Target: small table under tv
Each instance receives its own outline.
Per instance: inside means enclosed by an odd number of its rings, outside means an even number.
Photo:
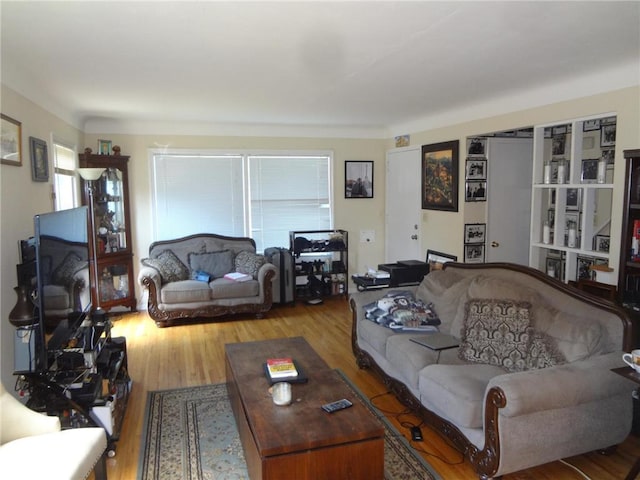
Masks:
[[[226,380],[230,399],[244,451],[250,478],[263,480],[289,478],[302,479],[335,479],[342,478],[370,480],[384,478],[384,428],[341,378],[312,348],[302,336],[270,340],[225,344]],[[265,375],[264,364],[268,358],[291,357],[308,378],[306,382],[292,384],[292,403],[288,406],[275,406],[269,392],[270,382]],[[353,407],[330,414],[322,410],[321,405],[345,398],[353,402]]]

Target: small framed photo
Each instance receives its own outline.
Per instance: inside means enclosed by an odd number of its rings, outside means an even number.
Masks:
[[[599,159],[583,159],[582,162],[581,179],[581,183],[597,183],[598,165]]]
[[[576,211],[571,212],[567,211],[565,214],[565,230],[569,231],[570,223],[572,223],[576,226],[576,230],[580,230],[580,213]]]
[[[464,259],[465,263],[484,263],[484,253],[485,245],[464,245]]]
[[[577,255],[576,274],[576,281],[582,279],[593,279],[594,275],[594,272],[592,272],[591,267],[595,263],[595,259],[593,257]]]
[[[467,181],[466,184],[466,188],[465,201],[467,202],[486,201],[486,181]]]
[[[566,190],[566,211],[576,211],[580,210],[581,196],[581,190],[576,188],[570,188]]]
[[[478,157],[486,157],[486,144],[487,138],[481,138],[475,137],[467,139],[467,155],[471,157],[475,156]]]
[[[615,146],[616,140],[616,123],[610,124],[602,125],[601,129],[601,133],[600,146],[605,147]]]
[[[430,271],[437,270],[441,270],[444,264],[448,262],[457,262],[457,256],[428,249],[426,257],[426,263],[428,263]]]
[[[598,130],[600,129],[600,119],[594,119],[592,120],[587,120],[583,122],[583,131],[585,132],[589,131]]]
[[[373,161],[345,161],[345,198],[373,198]]]
[[[606,160],[607,164],[608,167],[614,165],[615,161],[615,149],[603,149],[602,152],[602,158]]]
[[[565,155],[566,143],[566,134],[557,134],[554,128],[554,134],[552,138],[552,155]]]
[[[466,161],[466,180],[486,180],[487,176],[487,159],[478,159],[468,158]]]
[[[486,223],[479,223],[477,224],[465,224],[464,231],[464,244],[485,244],[486,228]]]
[[[555,223],[555,208],[549,208],[547,212],[547,220],[550,227],[552,230]]]
[[[0,160],[2,164],[18,166],[22,166],[22,151],[21,147],[22,143],[21,134],[21,122],[14,119],[3,114],[0,114],[1,127],[0,156]]]
[[[599,252],[608,253],[609,251],[610,240],[610,236],[608,235],[596,235],[595,238],[595,251]]]
[[[98,140],[98,153],[101,155],[110,155],[111,150],[112,146],[112,142],[109,140]]]
[[[546,261],[546,273],[550,276],[559,280],[563,280],[564,267],[564,263],[561,258],[552,256],[547,256]]]
[[[33,137],[29,137],[31,158],[32,174],[32,180],[38,182],[46,182],[49,178],[49,172],[47,148],[46,142],[40,139]]]

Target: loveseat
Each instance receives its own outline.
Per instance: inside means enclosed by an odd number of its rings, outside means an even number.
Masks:
[[[138,280],[142,287],[148,289],[148,313],[159,327],[171,326],[177,320],[218,317],[237,313],[255,313],[259,319],[272,307],[272,280],[277,271],[275,266],[266,262],[264,256],[256,254],[256,245],[254,239],[243,237],[232,237],[203,233],[175,239],[155,242],[150,245],[148,258],[142,259]],[[224,276],[232,272],[244,273],[250,278],[245,281],[230,280]]]
[[[631,323],[626,313],[611,303],[580,291],[531,268],[509,264],[474,264],[446,263],[444,269],[430,272],[418,286],[399,289],[366,291],[352,294],[349,300],[353,315],[352,346],[358,366],[374,370],[393,393],[465,454],[482,479],[495,477],[559,459],[592,451],[607,451],[625,439],[631,430],[633,383],[610,370],[624,365],[620,356],[631,348]],[[451,334],[459,339],[459,347],[436,351],[411,341],[412,337],[425,335],[435,326],[440,332]]]

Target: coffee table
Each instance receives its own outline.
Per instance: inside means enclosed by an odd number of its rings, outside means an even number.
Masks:
[[[267,480],[280,479],[367,479],[384,479],[384,428],[335,371],[331,369],[302,336],[272,340],[225,344],[226,380],[230,399],[244,451],[250,478]],[[292,404],[288,406],[275,406],[268,390],[270,384],[265,376],[263,365],[267,358],[292,357],[308,377],[308,383],[293,383],[292,388]],[[346,397],[353,402],[353,407],[330,414],[323,411],[320,405]]]

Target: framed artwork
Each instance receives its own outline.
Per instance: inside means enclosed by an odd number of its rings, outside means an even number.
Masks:
[[[466,161],[466,180],[486,180],[487,176],[487,159],[478,159],[468,158]]]
[[[610,236],[608,235],[596,235],[594,240],[595,242],[595,247],[594,249],[598,252],[602,252],[607,253],[609,252],[610,240]]]
[[[46,182],[49,178],[49,172],[47,148],[46,142],[40,139],[33,137],[29,137],[30,145],[31,162],[32,172],[32,180],[38,182]]]
[[[593,272],[591,271],[591,267],[594,263],[595,259],[593,257],[577,255],[576,272],[576,281],[583,279],[593,279]]]
[[[598,174],[598,163],[599,159],[583,159],[582,162],[581,179],[581,183],[596,183]]]
[[[583,122],[583,131],[585,132],[589,131],[598,130],[600,129],[600,119],[594,119],[592,120],[587,120]]]
[[[552,138],[552,155],[565,155],[566,143],[566,134],[557,134],[554,128],[554,134]]]
[[[401,147],[405,147],[410,145],[410,135],[402,135],[394,137],[395,141],[395,145],[397,148]]]
[[[607,166],[613,166],[615,162],[615,150],[613,149],[604,149],[606,150],[602,150],[602,158],[604,158],[607,162]]]
[[[0,160],[2,164],[18,166],[22,166],[21,144],[21,122],[14,119],[3,114],[0,114],[1,127],[0,138]]]
[[[477,224],[465,224],[464,229],[464,243],[467,244],[485,243],[486,231],[486,223],[479,223]]]
[[[457,261],[457,256],[431,250],[427,250],[426,263],[428,263],[430,271],[433,270],[442,270],[444,263]]]
[[[345,161],[345,198],[373,198],[373,161]]]
[[[616,142],[616,124],[615,123],[611,124],[603,124],[601,128],[601,132],[600,147],[607,147],[614,146]]]
[[[110,155],[112,146],[112,142],[108,140],[98,140],[98,153],[101,155]]]
[[[570,188],[566,190],[566,211],[576,211],[580,209],[580,204],[581,190],[576,188]]]
[[[485,245],[475,245],[464,245],[464,259],[465,263],[484,263],[484,251]]]
[[[465,201],[467,202],[486,201],[486,181],[466,181],[465,196]]]
[[[564,263],[562,259],[558,257],[552,256],[547,256],[546,261],[546,271],[548,275],[559,280],[562,280],[564,276]]]
[[[422,209],[450,211],[458,212],[458,170],[459,140],[422,146]]]
[[[487,138],[478,138],[476,137],[474,138],[467,139],[467,155],[471,157],[475,156],[482,157],[486,157],[486,146]]]

